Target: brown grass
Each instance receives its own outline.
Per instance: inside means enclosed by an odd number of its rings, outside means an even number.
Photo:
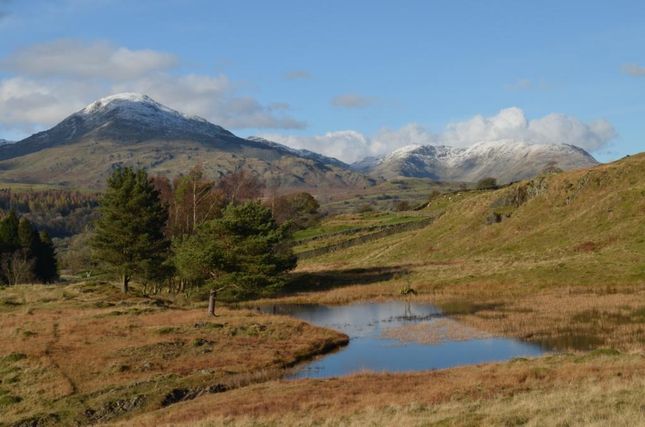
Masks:
[[[101,412],[104,406],[125,396],[142,396],[147,409],[158,407],[166,393],[175,388],[197,389],[213,385],[228,389],[253,382],[281,376],[284,369],[303,359],[338,346],[346,340],[345,336],[285,317],[262,315],[252,311],[219,308],[217,318],[209,318],[203,309],[174,308],[163,300],[123,296],[112,292],[112,285],[103,285],[108,289],[98,289],[90,286],[75,285],[66,287],[22,286],[0,292],[3,303],[0,310],[0,360],[9,372],[18,372],[8,383],[3,376],[0,389],[9,390],[22,400],[3,409],[3,421],[16,421],[41,412],[72,411],[72,419],[82,422],[85,409]],[[14,363],[5,358],[12,354],[27,356]]]
[[[477,192],[461,197],[438,197],[429,208],[445,212],[431,227],[391,236],[303,262],[297,273],[302,282],[273,302],[311,302],[329,304],[401,298],[401,289],[414,289],[417,295],[405,299],[436,304],[453,318],[476,330],[542,343],[560,351],[586,351],[536,359],[412,374],[367,374],[328,380],[275,381],[284,367],[343,342],[344,336],[287,318],[263,316],[251,310],[221,310],[218,319],[203,319],[201,309],[174,306],[166,301],[134,297],[123,298],[112,286],[20,287],[0,292],[0,329],[2,336],[0,402],[4,423],[27,418],[65,424],[119,420],[128,425],[193,424],[392,425],[645,425],[643,406],[645,359],[645,263],[645,198],[645,154],[609,165],[545,177],[547,191],[506,210],[502,223],[485,223],[495,201],[518,192],[525,182],[493,192]],[[163,399],[173,394],[197,398],[160,409]],[[217,393],[206,393],[211,385]]]
[[[466,326],[459,322],[446,318],[438,318],[433,320],[403,325],[397,327],[387,328],[382,331],[382,336],[389,339],[394,339],[403,342],[413,342],[425,344],[433,344],[448,341],[458,341],[488,338],[493,336],[489,333]]]
[[[128,425],[245,425],[249,424],[274,425],[393,425],[414,425],[431,420],[448,425],[507,425],[511,419],[530,421],[534,425],[552,425],[546,420],[582,424],[598,416],[610,425],[636,425],[643,420],[642,399],[645,383],[642,373],[645,368],[645,358],[641,355],[598,355],[582,356],[557,356],[530,360],[520,359],[507,363],[472,366],[439,371],[410,374],[364,374],[335,379],[268,382],[179,404],[172,408],[150,413],[128,421]],[[584,408],[594,409],[592,413],[585,413]],[[551,412],[562,407],[564,412]],[[615,424],[611,420],[623,421]]]

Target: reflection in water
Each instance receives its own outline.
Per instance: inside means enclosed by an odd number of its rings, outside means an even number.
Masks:
[[[316,325],[341,331],[351,338],[348,346],[334,353],[324,356],[305,365],[291,376],[294,378],[318,378],[344,375],[360,371],[393,372],[415,371],[445,368],[463,365],[506,360],[516,357],[541,355],[544,351],[538,346],[507,338],[496,338],[474,339],[426,344],[400,341],[383,337],[383,331],[390,328],[403,326],[425,321],[432,327],[432,320],[441,317],[440,310],[429,304],[421,304],[396,301],[381,303],[363,303],[341,306],[305,305],[291,304],[264,306],[260,308],[263,312],[289,315]]]

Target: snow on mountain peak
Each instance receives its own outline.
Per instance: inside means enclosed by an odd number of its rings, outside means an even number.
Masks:
[[[166,113],[167,115],[190,120],[196,120],[206,122],[206,120],[198,116],[189,116],[161,104],[148,96],[144,94],[133,92],[125,92],[108,96],[91,103],[79,112],[79,114],[86,115],[108,112],[117,109],[127,110],[127,112],[136,116],[149,116],[156,112]]]
[[[80,111],[86,114],[91,114],[103,110],[115,108],[120,106],[139,103],[144,104],[158,108],[160,107],[163,109],[164,107],[146,95],[138,93],[128,92],[111,95],[93,102]]]
[[[389,154],[389,156],[396,157],[401,157],[406,155],[422,147],[422,145],[415,144],[411,144],[406,146],[405,146],[393,151]]]
[[[480,141],[464,148],[441,145],[409,145],[394,151],[388,155],[377,158],[365,159],[352,165],[354,169],[374,175],[391,178],[398,176],[425,177],[442,180],[475,181],[483,177],[490,176],[496,177],[499,182],[508,182],[536,175],[547,166],[556,165],[562,169],[593,166],[598,163],[591,155],[581,148],[567,144],[537,143],[521,139],[499,139]]]

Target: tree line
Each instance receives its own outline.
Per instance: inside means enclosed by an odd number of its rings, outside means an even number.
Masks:
[[[0,282],[6,285],[31,282],[50,283],[58,280],[58,267],[54,247],[47,231],[38,231],[34,225],[24,216],[20,217],[12,209],[0,222]]]
[[[119,276],[123,292],[128,292],[132,280],[142,283],[147,291],[157,292],[164,286],[177,291],[207,288],[230,300],[264,295],[274,292],[284,285],[287,272],[295,267],[297,260],[292,251],[291,235],[294,230],[310,225],[318,219],[318,202],[306,192],[280,196],[276,195],[263,201],[264,185],[256,176],[244,171],[233,172],[217,181],[206,179],[200,167],[196,167],[187,174],[171,180],[164,177],[149,177],[145,171],[128,168],[117,169],[109,179],[106,191],[100,200],[99,215],[91,242],[94,260],[104,269]]]
[[[83,232],[91,223],[95,219],[99,196],[97,193],[89,193],[65,190],[41,190],[15,191],[8,188],[0,189],[0,211],[6,214],[12,211],[21,216],[25,217],[40,230],[45,231],[52,237],[68,237]]]

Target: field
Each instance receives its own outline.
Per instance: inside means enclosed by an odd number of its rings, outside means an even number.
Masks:
[[[346,336],[284,317],[270,317],[247,310],[219,309],[217,318],[208,318],[205,307],[193,308],[190,304],[178,305],[166,299],[137,296],[123,297],[117,287],[107,283],[81,284],[62,286],[23,285],[0,291],[0,327],[3,345],[0,357],[0,425],[29,421],[30,425],[71,424],[90,424],[167,406],[176,401],[207,393],[216,393],[260,381],[281,377],[285,370],[299,361],[333,349],[346,342]]]
[[[346,212],[326,218],[319,226],[298,233],[301,250],[322,247],[381,228],[434,217],[434,222],[421,228],[402,231],[302,260],[287,288],[274,298],[219,308],[217,318],[205,317],[203,303],[171,295],[147,297],[138,293],[124,298],[110,283],[78,283],[56,286],[20,286],[0,290],[0,329],[2,333],[0,401],[4,424],[27,420],[43,424],[112,423],[123,425],[437,425],[645,425],[645,154],[591,169],[546,175],[492,191],[455,189],[432,197],[425,208],[401,212]],[[333,304],[399,299],[437,304],[448,316],[486,334],[515,337],[546,346],[554,351],[545,357],[411,374],[362,373],[343,378],[288,381],[279,378],[293,364],[342,345],[348,337],[288,318],[260,315],[253,307],[268,301]],[[428,199],[425,190],[416,197]]]

